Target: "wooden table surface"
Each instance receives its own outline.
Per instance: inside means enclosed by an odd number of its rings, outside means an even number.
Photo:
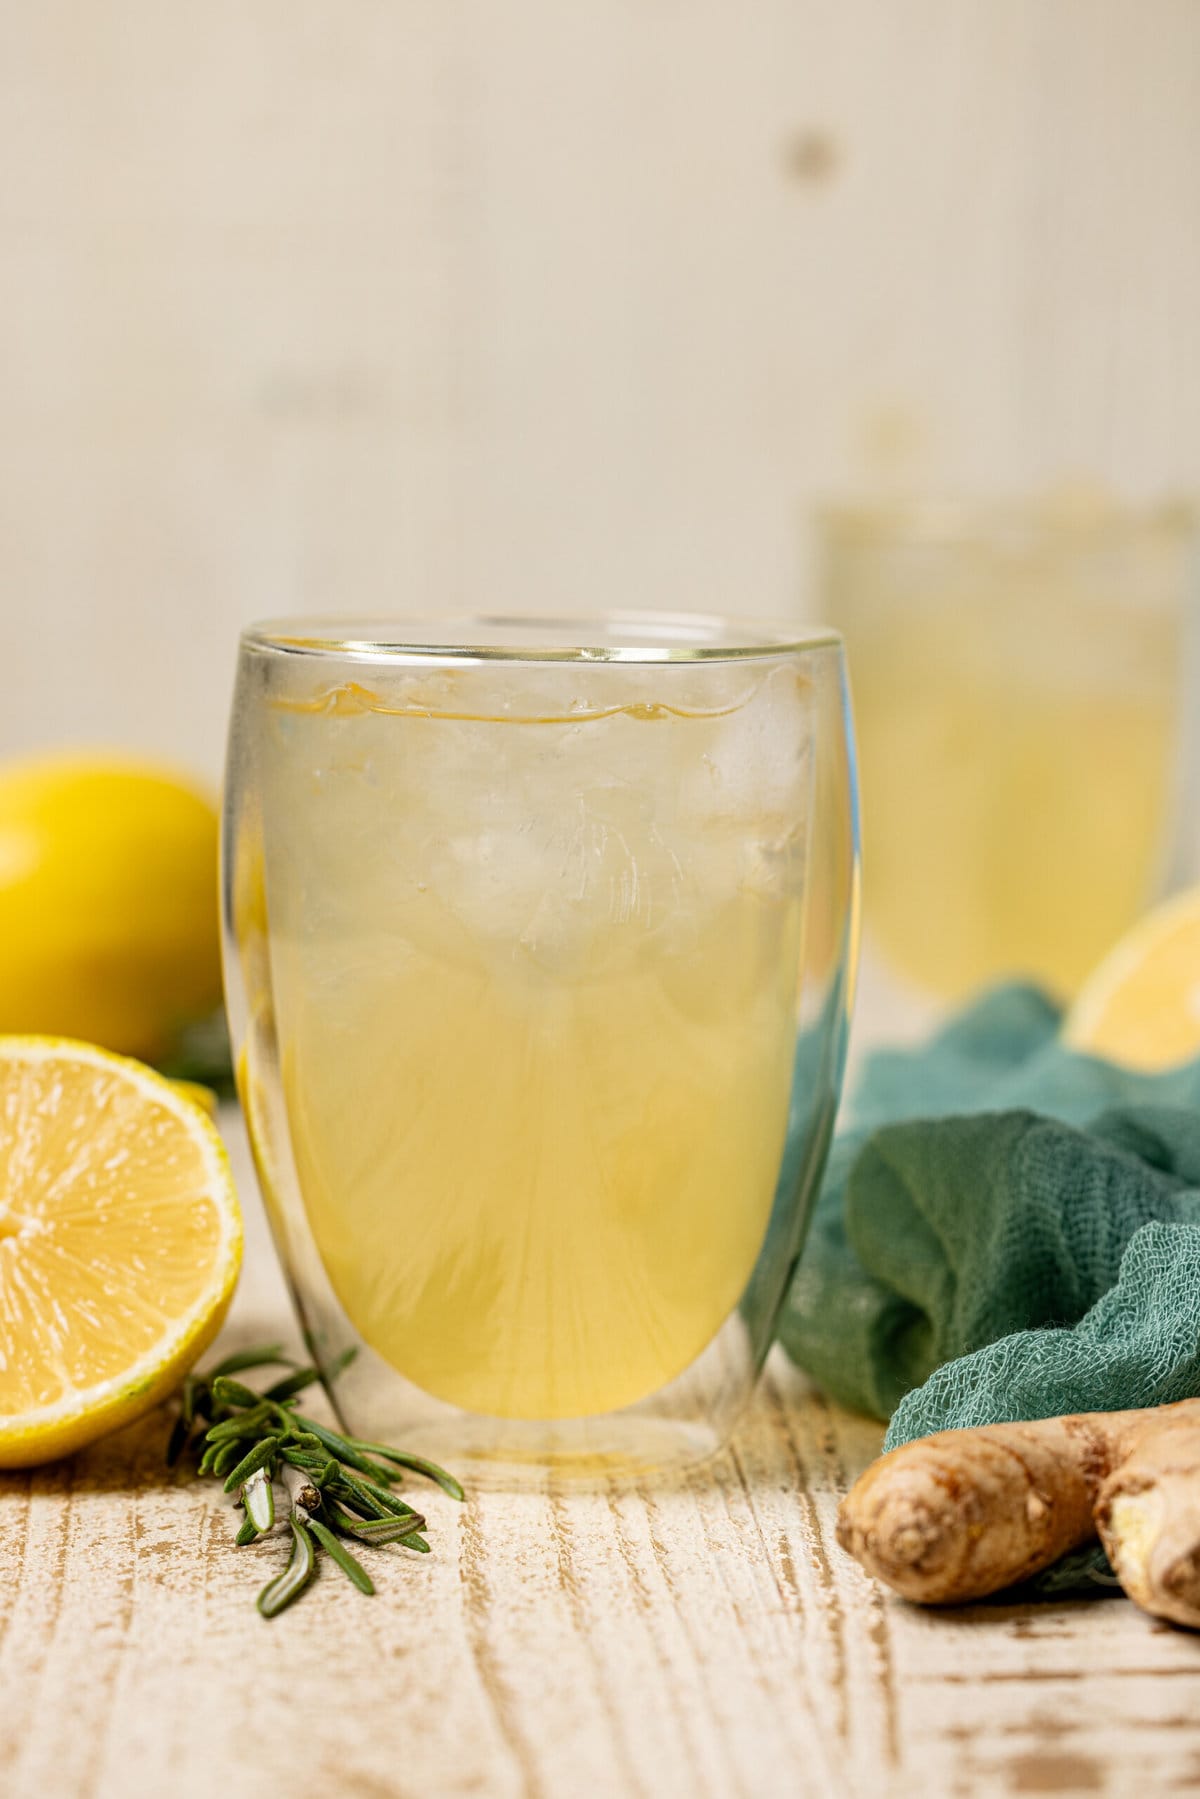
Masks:
[[[435,1795],[755,1795],[1131,1794],[1200,1788],[1200,1641],[1149,1621],[1123,1600],[980,1607],[944,1615],[923,1613],[885,1595],[837,1550],[832,1529],[838,1495],[878,1449],[879,1429],[831,1409],[782,1359],[774,1363],[730,1454],[677,1489],[622,1486],[583,1496],[481,1494],[462,1509],[437,1494],[430,1503],[433,1555],[392,1554],[370,1601],[329,1575],[281,1620],[263,1623],[252,1601],[279,1546],[234,1551],[232,1514],[216,1504],[211,1483],[175,1482],[164,1472],[162,1413],[57,1467],[0,1478],[0,1792],[4,1799],[198,1799],[271,1794],[277,1799]],[[223,1342],[228,1347],[294,1333],[235,1118],[227,1122],[248,1218],[247,1268]]]

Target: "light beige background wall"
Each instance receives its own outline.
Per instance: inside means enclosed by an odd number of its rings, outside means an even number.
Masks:
[[[1200,0],[350,0],[0,0],[0,751],[54,739],[124,739],[217,770],[236,631],[243,619],[284,609],[657,604],[768,613],[805,606],[804,508],[817,496],[895,480],[1010,489],[1077,472],[1141,492],[1200,483]]]

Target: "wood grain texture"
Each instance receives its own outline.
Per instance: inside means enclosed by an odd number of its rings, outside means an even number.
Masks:
[[[218,767],[239,624],[278,611],[653,606],[786,615],[804,603],[804,509],[825,495],[907,483],[993,491],[1082,476],[1142,492],[1200,485],[1200,9],[1189,0],[607,0],[211,0],[202,15],[162,0],[10,0],[0,8],[0,579],[0,652],[8,675],[0,748],[111,736]]]
[[[198,1799],[280,1792],[296,1799],[438,1795],[556,1799],[561,1795],[832,1796],[1170,1792],[1200,1781],[1200,1643],[1139,1616],[1124,1600],[984,1607],[927,1615],[885,1596],[839,1553],[831,1532],[838,1495],[878,1449],[878,1427],[834,1411],[782,1362],[773,1367],[730,1453],[704,1472],[666,1489],[617,1486],[587,1495],[479,1494],[465,1508],[431,1497],[431,1557],[390,1556],[370,1602],[331,1576],[273,1626],[259,1621],[251,1602],[277,1547],[234,1552],[232,1519],[206,1487],[163,1474],[161,1414],[62,1465],[0,1480],[0,1791],[6,1799]],[[225,1341],[264,1340],[292,1327],[235,1122],[227,1120],[249,1219],[248,1267]]]

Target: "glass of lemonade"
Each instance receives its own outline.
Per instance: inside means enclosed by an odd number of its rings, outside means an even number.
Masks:
[[[1197,580],[1195,518],[1185,505],[1130,509],[1089,497],[1064,495],[1010,506],[906,505],[831,509],[820,520],[822,607],[844,633],[853,664],[862,765],[868,886],[867,945],[888,969],[931,997],[956,998],[997,977],[1030,977],[1068,998],[1110,946],[1155,898],[1194,869],[1194,844],[1175,830],[1189,821],[1182,780],[1190,763],[1188,694]]]
[[[723,1445],[766,1354],[828,1146],[841,1078],[857,930],[857,809],[843,656],[836,635],[747,630],[702,617],[611,616],[594,622],[283,620],[243,636],[229,750],[223,873],[227,993],[241,1097],[273,1230],[308,1340],[347,1427],[509,1479],[544,1471],[648,1470],[699,1460]]]

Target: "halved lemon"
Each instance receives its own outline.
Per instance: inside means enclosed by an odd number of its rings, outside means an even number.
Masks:
[[[1071,1047],[1141,1071],[1154,1072],[1200,1056],[1200,888],[1192,888],[1157,907],[1122,938],[1085,983],[1064,1024],[1063,1038]]]
[[[141,1064],[84,1044],[53,1038],[0,1037],[0,1467],[30,1466],[70,1452],[140,1416],[168,1395],[218,1331],[236,1284],[242,1253],[241,1217],[226,1153],[213,1124],[187,1095]]]

